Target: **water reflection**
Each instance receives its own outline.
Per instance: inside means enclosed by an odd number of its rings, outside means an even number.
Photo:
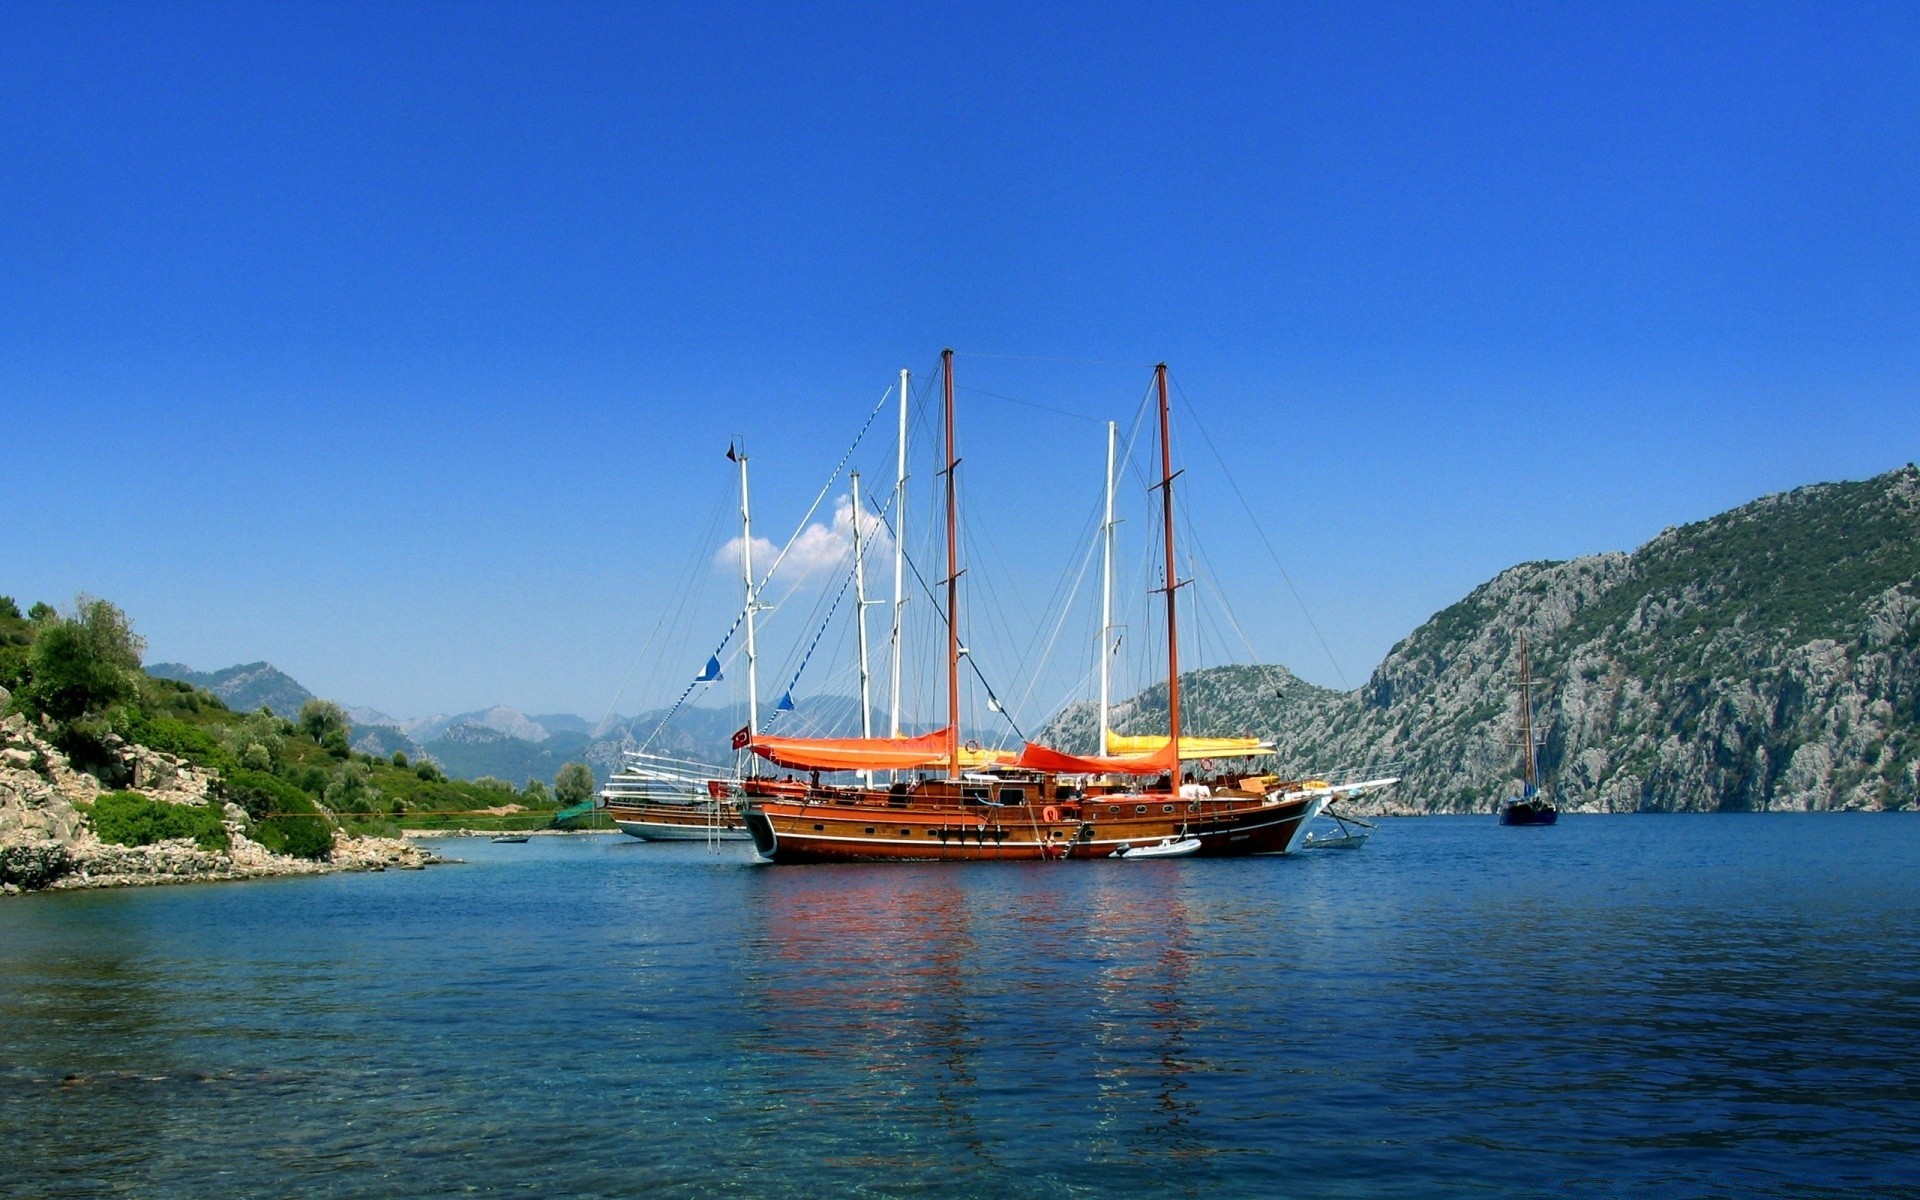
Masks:
[[[1219,1151],[1189,1078],[1212,1067],[1191,1040],[1205,1019],[1192,1003],[1194,952],[1180,874],[1164,863],[1064,871],[1040,865],[997,869],[989,887],[973,871],[893,866],[769,870],[756,874],[747,1007],[760,1031],[749,1041],[759,1069],[788,1076],[794,1059],[806,1064],[787,1082],[763,1086],[821,1119],[843,1117],[844,1097],[818,1088],[824,1073],[861,1073],[861,1124],[876,1140],[903,1139],[910,1148],[885,1159],[896,1166],[923,1166],[959,1155],[985,1166],[999,1166],[1000,1147],[1030,1142],[1039,1130],[1078,1129],[1066,1149],[1094,1177],[1110,1166],[1169,1179]]]

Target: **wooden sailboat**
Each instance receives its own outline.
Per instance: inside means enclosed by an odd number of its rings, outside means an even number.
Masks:
[[[772,862],[1042,860],[1281,853],[1295,849],[1304,826],[1327,801],[1323,789],[1291,789],[1266,775],[1182,780],[1182,735],[1173,483],[1165,364],[1154,368],[1159,412],[1168,663],[1169,734],[1160,746],[1144,754],[1078,756],[1028,742],[1018,754],[987,765],[964,753],[960,724],[957,520],[952,351],[942,353],[945,448],[947,687],[947,726],[912,738],[898,734],[896,698],[892,736],[837,739],[750,736],[751,750],[771,763],[811,773],[810,780],[749,777],[743,781],[746,826],[761,857]],[[821,785],[820,771],[917,772],[917,777],[885,787]]]
[[[1556,823],[1558,812],[1548,796],[1538,788],[1537,777],[1536,746],[1532,720],[1530,667],[1525,632],[1518,633],[1519,673],[1519,688],[1518,733],[1522,749],[1523,772],[1522,795],[1504,800],[1499,810],[1499,823],[1503,825],[1526,826],[1548,826]]]

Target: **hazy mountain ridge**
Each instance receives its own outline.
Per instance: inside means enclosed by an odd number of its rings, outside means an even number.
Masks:
[[[160,663],[144,667],[149,675],[186,682],[216,695],[232,709],[239,712],[253,712],[264,706],[283,717],[294,717],[304,701],[314,698],[313,693],[271,664],[262,661],[238,665],[214,672],[198,672],[181,663]]]
[[[1668,530],[1636,551],[1513,566],[1430,619],[1393,649],[1362,688],[1344,694],[1290,682],[1277,697],[1258,668],[1224,667],[1182,675],[1198,701],[1188,725],[1195,733],[1256,733],[1275,740],[1283,769],[1294,774],[1389,766],[1406,780],[1382,806],[1408,812],[1488,811],[1518,785],[1516,630],[1525,629],[1541,693],[1535,701],[1543,782],[1570,811],[1633,811],[1912,808],[1920,802],[1920,474],[1911,465],[1867,481],[1816,485],[1770,496],[1699,523]],[[1163,685],[1115,713],[1123,732],[1165,730]],[[1048,728],[1067,742],[1092,747],[1092,714],[1080,705]]]

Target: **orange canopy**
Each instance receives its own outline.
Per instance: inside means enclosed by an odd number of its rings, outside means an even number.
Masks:
[[[1014,765],[1021,768],[1064,774],[1096,774],[1113,773],[1139,775],[1171,774],[1178,768],[1170,745],[1165,745],[1157,752],[1145,755],[1115,757],[1070,755],[1028,741]]]
[[[910,769],[943,763],[947,760],[949,730],[941,729],[910,738],[853,738],[837,739],[758,736],[750,743],[754,752],[782,767],[810,770],[887,770]]]

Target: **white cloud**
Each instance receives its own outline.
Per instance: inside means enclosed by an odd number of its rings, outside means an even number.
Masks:
[[[779,569],[779,578],[797,581],[818,572],[851,569],[854,519],[850,495],[837,498],[832,523],[810,523],[798,534]],[[870,512],[862,514],[861,529],[864,555],[867,559],[870,582],[877,562],[886,561],[892,553],[891,540],[883,523]],[[758,535],[753,540],[753,563],[756,575],[763,577],[779,555],[779,546]],[[715,564],[737,573],[740,569],[741,537],[730,538],[716,556]]]

